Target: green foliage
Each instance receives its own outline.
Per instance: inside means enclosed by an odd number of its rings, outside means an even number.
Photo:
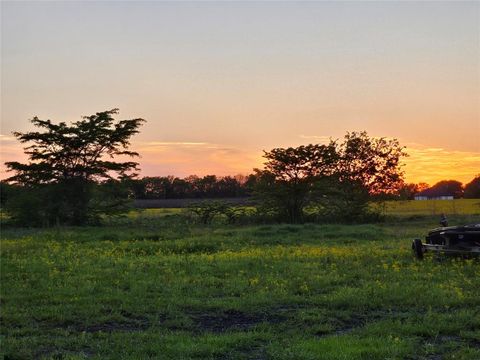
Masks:
[[[100,112],[68,125],[63,122],[55,124],[48,120],[41,120],[35,117],[31,120],[32,124],[43,130],[24,133],[17,132],[13,133],[21,143],[31,144],[24,149],[30,160],[27,164],[16,162],[6,162],[7,169],[16,173],[6,181],[23,187],[19,199],[7,202],[6,207],[14,220],[23,224],[35,225],[72,224],[79,225],[98,220],[98,215],[114,208],[115,200],[105,207],[105,201],[94,201],[101,188],[107,190],[107,186],[98,184],[105,180],[110,187],[106,193],[113,194],[111,189],[114,184],[121,185],[113,176],[125,179],[133,177],[138,164],[131,161],[118,162],[113,160],[116,156],[138,156],[137,152],[128,151],[130,137],[138,133],[138,128],[145,120],[137,119],[115,121],[113,115],[119,113],[117,109]]]
[[[318,202],[318,210],[317,214],[318,220],[325,221],[347,223],[358,222],[356,223],[377,221],[380,220],[380,214],[375,207],[371,207],[370,204],[372,199],[366,188],[357,183],[348,181],[342,181],[324,189],[322,198]]]
[[[0,207],[3,209],[10,198],[15,196],[15,194],[18,190],[18,187],[14,185],[8,183],[4,181],[0,181]]]
[[[200,223],[206,225],[211,224],[215,218],[224,218],[227,224],[233,224],[238,222],[240,218],[246,215],[247,211],[244,207],[236,206],[227,203],[223,201],[211,201],[207,200],[190,204],[186,209],[187,214],[193,214],[194,218]]]
[[[3,206],[2,204],[2,209],[8,213],[8,218],[7,223],[10,223],[33,226],[40,226],[47,225],[48,220],[46,214],[51,211],[54,211],[51,209],[52,203],[43,201],[48,197],[49,190],[46,186],[28,187],[13,186],[9,192],[7,200]]]
[[[104,216],[115,216],[124,214],[131,210],[132,207],[129,189],[124,180],[119,181],[111,179],[98,184],[93,185],[92,196],[89,203],[89,209],[88,211],[97,222]]]
[[[187,212],[193,213],[201,224],[207,225],[212,223],[215,217],[221,215],[225,210],[229,206],[225,202],[221,201],[200,201],[202,202],[193,203],[187,207]]]
[[[240,206],[228,206],[223,209],[223,215],[225,216],[227,224],[235,224],[242,220],[241,219],[246,217],[248,213],[249,212],[247,208]]]

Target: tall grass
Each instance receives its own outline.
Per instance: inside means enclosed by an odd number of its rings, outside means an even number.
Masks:
[[[304,359],[480,359],[480,321],[480,263],[473,259],[427,257],[422,263],[416,260],[410,250],[411,239],[422,235],[438,221],[435,215],[414,221],[399,221],[365,225],[319,225],[201,226],[181,222],[177,216],[154,216],[155,212],[147,212],[98,228],[6,229],[2,232],[1,272],[2,336],[1,354],[7,359]],[[456,216],[459,223],[476,221],[478,216]]]

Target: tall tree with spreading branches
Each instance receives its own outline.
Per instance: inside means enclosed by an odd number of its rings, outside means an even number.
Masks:
[[[97,185],[103,182],[111,183],[120,179],[133,178],[138,168],[138,163],[133,161],[117,161],[117,157],[138,157],[139,153],[129,150],[131,137],[139,132],[139,127],[146,121],[140,118],[125,120],[115,120],[114,115],[118,114],[118,108],[83,117],[80,121],[69,124],[62,122],[56,124],[49,120],[42,120],[35,116],[30,122],[41,130],[22,133],[14,131],[14,135],[22,144],[29,144],[23,149],[29,159],[29,163],[11,162],[4,163],[8,170],[15,173],[6,181],[22,186],[29,195],[25,197],[23,207],[28,206],[29,196],[33,205],[35,198],[42,198],[41,205],[33,219],[44,224],[67,224],[82,225],[95,218],[101,213],[114,208],[112,204],[99,208],[99,202],[92,201]],[[13,213],[21,216],[21,206],[16,206]]]

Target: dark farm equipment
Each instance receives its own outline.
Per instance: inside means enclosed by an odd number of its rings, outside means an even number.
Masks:
[[[480,255],[480,223],[460,226],[443,226],[447,225],[445,217],[442,216],[441,227],[429,231],[424,243],[418,238],[413,241],[412,248],[414,253],[417,258],[422,259],[426,252],[453,254],[464,255]]]

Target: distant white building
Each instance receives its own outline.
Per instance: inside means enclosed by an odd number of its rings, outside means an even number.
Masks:
[[[416,194],[414,197],[415,200],[452,200],[454,199],[454,195],[450,193],[448,193],[448,191],[431,188],[430,188]]]
[[[415,195],[414,198],[416,200],[428,200],[428,197],[427,196]]]
[[[452,200],[455,198],[451,195],[437,196],[428,196],[417,194],[419,195],[415,195],[414,199],[417,200]]]

